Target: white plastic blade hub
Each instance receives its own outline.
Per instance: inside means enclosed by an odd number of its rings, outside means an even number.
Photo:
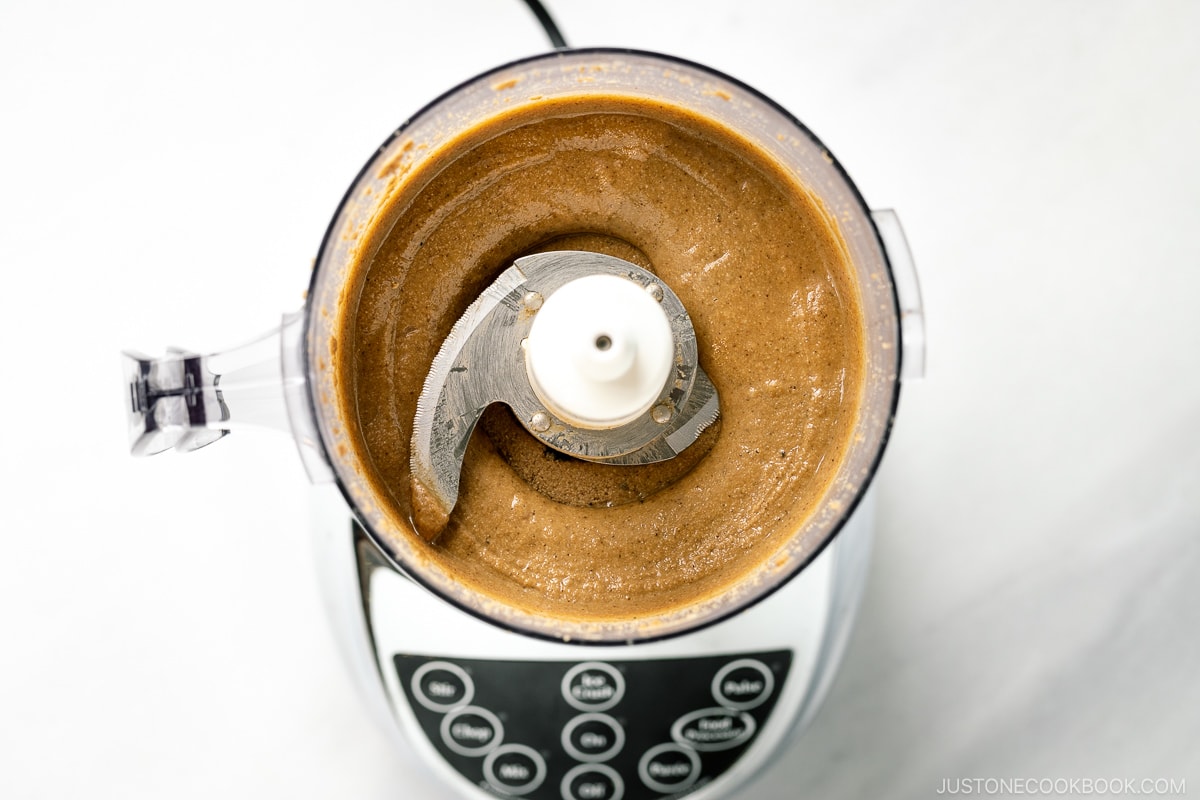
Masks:
[[[669,322],[659,302],[640,284],[614,275],[599,274],[576,279],[551,294],[536,313],[525,347],[527,369],[534,392],[554,416],[579,427],[602,429],[620,426],[646,413],[658,399],[672,371],[675,349]]]

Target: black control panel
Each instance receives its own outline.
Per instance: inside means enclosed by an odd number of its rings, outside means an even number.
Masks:
[[[480,660],[403,654],[393,656],[400,683],[419,724],[443,758],[470,781],[493,795],[545,800],[644,800],[684,794],[706,785],[734,764],[753,740],[771,712],[791,666],[792,652],[780,650],[692,658],[555,662]]]

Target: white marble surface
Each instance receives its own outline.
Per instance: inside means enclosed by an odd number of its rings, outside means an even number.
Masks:
[[[747,794],[756,798],[926,798],[955,777],[1181,778],[1200,794],[1200,235],[1200,3],[851,1],[846,3],[559,1],[552,6],[572,43],[655,49],[710,63],[773,95],[829,143],[873,206],[899,209],[920,266],[928,317],[928,380],[908,387],[881,479],[881,529],[861,619],[833,692],[810,734]],[[436,93],[492,64],[545,48],[540,34],[516,0],[310,3],[107,4],[69,1],[0,5],[0,329],[6,348],[0,527],[0,795],[7,797],[407,797],[404,771],[356,699],[325,628],[304,536],[304,475],[285,437],[241,435],[189,457],[134,461],[125,455],[118,350],[181,344],[206,351],[240,341],[296,307],[328,216],[361,163],[391,129]]]

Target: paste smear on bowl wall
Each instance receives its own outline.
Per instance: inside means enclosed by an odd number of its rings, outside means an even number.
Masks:
[[[503,406],[489,410],[470,441],[462,473],[459,500],[442,535],[431,545],[410,534],[430,559],[462,583],[497,601],[548,616],[579,621],[631,620],[679,609],[723,592],[770,559],[816,509],[847,447],[860,401],[863,365],[862,318],[845,246],[821,204],[759,149],[726,129],[683,109],[631,97],[591,95],[540,102],[508,111],[469,131],[405,174],[360,246],[338,314],[336,364],[339,412],[379,504],[398,526],[411,532],[410,445],[416,403],[433,358],[456,320],[487,285],[521,255],[552,249],[586,249],[624,258],[656,273],[679,296],[694,322],[701,363],[720,393],[721,419],[677,459],[632,468],[582,462],[548,450],[524,431]]]

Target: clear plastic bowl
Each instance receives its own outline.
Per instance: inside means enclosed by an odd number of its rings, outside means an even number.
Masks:
[[[889,433],[898,397],[901,350],[900,314],[892,272],[872,216],[854,185],[825,146],[789,113],[748,86],[705,67],[663,55],[621,50],[577,50],[537,56],[491,70],[442,95],[398,129],[368,162],[343,199],[322,244],[309,290],[303,358],[311,410],[321,447],[350,506],[371,536],[406,574],[456,606],[504,627],[539,637],[587,642],[633,642],[680,634],[721,620],[765,597],[801,571],[838,532],[863,495],[877,467]],[[382,168],[397,159],[414,164],[433,157],[461,131],[536,98],[579,95],[590,91],[658,100],[702,114],[746,137],[773,158],[822,201],[845,241],[856,276],[864,322],[865,371],[860,413],[845,456],[817,513],[804,522],[774,556],[722,595],[647,619],[582,622],[537,615],[472,590],[422,555],[419,539],[390,519],[369,490],[337,406],[331,347],[339,314],[338,305],[359,237],[381,211],[388,171]],[[521,92],[496,91],[514,80]]]

